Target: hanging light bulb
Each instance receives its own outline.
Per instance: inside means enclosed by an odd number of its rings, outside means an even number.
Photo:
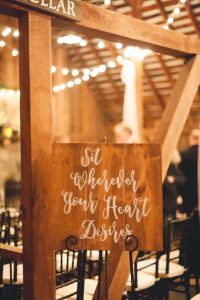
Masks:
[[[4,42],[6,41],[0,40],[0,48],[1,48],[5,47],[6,43]]]
[[[111,4],[111,0],[104,0],[104,5],[106,6],[110,6]]]
[[[74,82],[72,81],[68,81],[67,83],[67,87],[70,88],[72,88],[74,86]]]
[[[102,41],[101,40],[98,44],[98,48],[101,49],[105,48],[105,43]]]
[[[184,4],[186,3],[186,0],[180,0],[181,3]]]
[[[18,36],[19,38],[19,32],[20,31],[16,30],[13,32],[13,36],[17,38]]]
[[[8,36],[11,32],[11,28],[9,27],[5,28],[2,32],[2,34],[4,37]]]
[[[57,69],[56,70],[56,66],[52,65],[54,66],[51,66],[51,73],[55,73]]]
[[[168,24],[172,24],[174,22],[174,18],[173,17],[169,17],[167,20],[167,21]]]
[[[12,56],[16,57],[17,55],[18,57],[19,51],[17,49],[13,49],[12,52]]]
[[[79,75],[79,71],[77,69],[73,69],[72,72],[73,77],[74,76],[78,76]]]
[[[82,80],[84,81],[88,81],[89,79],[89,75],[83,75]]]
[[[173,12],[173,14],[178,15],[180,14],[180,8],[178,7],[176,7]]]
[[[80,46],[83,47],[87,46],[87,41],[82,39],[80,43]]]
[[[107,65],[108,65],[109,68],[115,68],[116,67],[116,63],[113,61],[109,61]]]
[[[119,42],[115,44],[116,49],[118,49],[118,50],[122,49],[123,46],[121,42],[120,44]]]
[[[57,93],[60,89],[59,86],[54,86],[53,88],[53,92]]]
[[[62,75],[66,76],[67,75],[69,74],[69,70],[66,68],[62,68]]]
[[[76,78],[74,81],[74,82],[76,85],[80,85],[82,81],[81,80],[80,78]]]

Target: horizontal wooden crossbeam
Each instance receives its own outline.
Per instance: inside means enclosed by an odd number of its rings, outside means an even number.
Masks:
[[[77,31],[80,33],[86,34],[113,41],[119,41],[125,44],[147,48],[160,53],[164,53],[175,56],[184,56],[188,54],[196,54],[200,53],[200,40],[181,34],[171,30],[166,30],[159,26],[121,14],[84,2],[83,1],[81,22],[74,23],[56,18],[52,24],[60,29],[69,30],[69,29]]]
[[[5,244],[0,243],[0,256],[4,258],[8,258],[12,260],[23,261],[23,252],[22,248],[12,246]]]

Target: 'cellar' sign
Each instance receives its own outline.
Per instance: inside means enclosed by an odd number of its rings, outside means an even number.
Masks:
[[[139,250],[162,250],[162,193],[161,170],[161,155],[159,146],[152,144],[63,144],[53,143],[52,174],[50,189],[49,235],[49,245],[50,249],[64,249],[67,247],[74,249],[130,250],[137,246]]]
[[[34,8],[56,15],[64,17],[71,20],[78,21],[80,20],[81,9],[81,2],[78,0],[9,0],[12,2]]]

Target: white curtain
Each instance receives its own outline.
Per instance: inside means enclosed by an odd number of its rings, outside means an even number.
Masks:
[[[133,132],[133,136],[134,142],[140,142],[139,125],[138,115],[137,102],[136,81],[136,66],[134,62],[130,60],[124,60],[124,62],[121,75],[123,83],[125,84],[125,91],[123,107],[123,113],[122,118],[123,122],[130,126]]]

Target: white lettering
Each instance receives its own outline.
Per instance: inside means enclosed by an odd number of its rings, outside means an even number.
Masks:
[[[60,1],[58,5],[56,10],[59,12],[61,7],[62,10],[63,12],[64,13],[66,14],[65,6],[63,0],[60,0]]]
[[[48,7],[48,3],[45,3],[45,0],[41,0],[41,6]]]
[[[75,6],[73,1],[68,0],[68,10],[67,14],[69,15],[73,15],[75,18],[74,8]]]

